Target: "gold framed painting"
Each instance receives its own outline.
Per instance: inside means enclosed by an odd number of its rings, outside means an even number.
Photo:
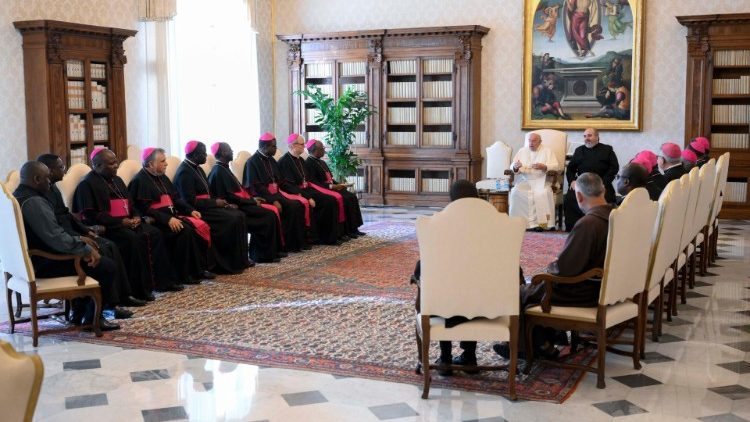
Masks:
[[[591,127],[606,130],[641,130],[644,6],[645,0],[525,0],[524,21],[523,128],[581,129]]]

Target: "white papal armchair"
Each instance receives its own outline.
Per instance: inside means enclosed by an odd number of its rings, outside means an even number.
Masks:
[[[119,166],[117,171],[117,175],[122,179],[126,186],[129,185],[130,182],[135,176],[142,168],[142,164],[140,161],[129,159],[119,162]]]

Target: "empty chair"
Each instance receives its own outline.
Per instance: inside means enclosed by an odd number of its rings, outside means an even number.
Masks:
[[[216,162],[216,160],[214,156],[209,154],[207,156],[206,162],[200,166],[204,171],[206,175],[208,175]]]
[[[142,163],[138,160],[128,159],[119,163],[119,167],[117,171],[117,175],[123,180],[126,186],[128,185],[133,178],[142,168]]]
[[[230,164],[230,168],[232,172],[238,180],[242,181],[245,165],[247,161],[252,155],[248,152],[243,150],[238,152],[235,156],[233,161]]]
[[[9,343],[0,340],[0,379],[0,405],[3,415],[2,420],[8,422],[30,422],[33,418],[41,388],[44,372],[42,360],[38,355],[29,355],[16,352]]]

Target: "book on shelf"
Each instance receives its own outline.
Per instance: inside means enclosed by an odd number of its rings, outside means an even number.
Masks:
[[[315,87],[319,88],[322,93],[330,97],[333,97],[333,85],[329,84],[307,84],[308,86],[311,85]],[[306,98],[306,102],[310,103],[310,100]]]
[[[441,193],[445,193],[449,192],[449,179],[445,178],[422,178],[422,191],[427,192]]]
[[[92,118],[92,136],[94,141],[104,141],[108,140],[108,119],[109,118],[105,117]]]
[[[750,94],[750,75],[743,75],[738,78],[726,79],[713,79],[713,94],[716,95],[728,94],[730,95],[735,94],[744,95]]]
[[[390,145],[409,146],[413,146],[417,144],[416,139],[416,132],[387,132],[387,143]]]
[[[388,107],[388,124],[416,124],[417,115],[417,111],[415,107]]]
[[[353,145],[366,145],[367,143],[366,132],[364,131],[355,131],[357,132],[353,132],[354,137],[353,140]]]
[[[711,138],[711,143],[714,148],[743,149],[750,148],[750,134],[744,133],[712,133]]]
[[[361,62],[344,62],[340,63],[340,73],[342,77],[353,76],[364,76],[366,73],[366,69],[367,63],[363,61]]]
[[[387,91],[387,97],[395,99],[406,98],[415,98],[417,94],[417,87],[416,82],[388,82]]]
[[[416,74],[417,72],[416,60],[390,60],[390,74]]]
[[[333,71],[332,67],[332,63],[326,62],[321,62],[319,63],[311,63],[305,64],[305,77],[310,78],[328,78],[332,76]]]
[[[425,74],[445,74],[453,72],[453,59],[427,59],[422,62],[423,72]]]
[[[366,92],[366,85],[363,83],[358,83],[354,84],[352,83],[348,83],[346,84],[341,84],[341,93],[342,93],[347,89],[351,89],[358,92]]]
[[[358,175],[355,175],[346,177],[346,182],[351,185],[350,190],[354,190],[354,193],[361,192],[365,190],[365,180],[364,176]]]
[[[750,66],[750,50],[719,50],[714,53],[714,66]]]
[[[67,88],[68,108],[73,109],[81,109],[85,108],[84,81],[75,81],[67,80]]]
[[[306,121],[307,125],[316,125],[316,118],[321,115],[321,111],[315,108],[309,108],[307,109],[306,110]]]
[[[440,124],[444,125],[452,123],[452,119],[453,111],[452,107],[423,107],[423,123],[426,125],[435,125]]]
[[[725,192],[725,201],[730,202],[743,203],[747,201],[747,182],[727,182]]]
[[[422,98],[451,98],[453,95],[453,81],[424,81],[423,83],[423,87]]]
[[[87,148],[84,146],[78,147],[71,148],[70,153],[70,165],[79,164],[87,164]]]
[[[98,83],[99,82],[91,81],[91,101],[93,109],[107,109],[106,90],[106,86]]]
[[[737,105],[712,105],[712,123],[717,124],[746,124],[750,123],[750,105],[744,104]]]
[[[67,77],[80,78],[84,78],[84,66],[83,61],[79,60],[68,60],[65,62],[66,66],[66,71]]]
[[[86,142],[86,123],[85,119],[82,119],[80,115],[74,114],[69,114],[69,134],[70,142]]]
[[[452,132],[424,132],[422,141],[424,146],[453,146],[452,137]]]
[[[324,139],[326,138],[327,132],[307,132],[307,136],[306,140],[315,139],[325,143]]]
[[[90,67],[91,74],[91,78],[94,79],[105,79],[106,77],[106,65],[102,63],[92,63]]]
[[[416,179],[412,177],[390,177],[390,186],[391,190],[395,191],[406,192],[416,192]]]

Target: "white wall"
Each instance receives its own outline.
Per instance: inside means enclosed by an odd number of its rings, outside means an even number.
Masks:
[[[496,140],[502,140],[516,149],[524,143],[521,127],[521,91],[523,39],[523,0],[276,0],[275,27],[278,34],[289,34],[408,27],[479,24],[491,29],[483,39],[482,80],[481,144],[483,149]],[[681,145],[684,134],[684,108],[686,52],[686,29],[677,22],[674,16],[720,13],[750,12],[750,0],[645,0],[646,5],[643,109],[643,132],[602,132],[602,142],[613,145],[622,165],[642,149],[655,149],[666,140],[675,140]],[[275,42],[275,130],[278,137],[289,133],[288,80],[285,43]],[[582,131],[570,131],[569,139],[582,141]]]
[[[0,115],[2,119],[0,126],[0,143],[4,151],[0,156],[0,179],[4,181],[6,175],[10,170],[19,168],[27,158],[22,36],[12,25],[13,21],[47,19],[139,30],[139,34],[123,43],[128,62],[125,66],[127,133],[129,143],[146,144],[146,76],[145,44],[141,24],[138,20],[136,0],[0,0],[0,83]]]

